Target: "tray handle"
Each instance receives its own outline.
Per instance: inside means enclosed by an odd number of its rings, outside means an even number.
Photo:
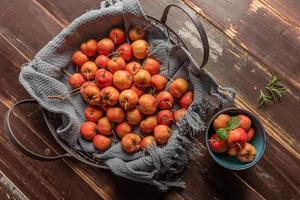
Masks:
[[[166,23],[169,11],[171,7],[176,7],[183,11],[193,22],[197,29],[200,35],[202,41],[203,49],[203,58],[200,68],[202,68],[207,64],[209,57],[209,45],[206,33],[203,26],[201,22],[195,13],[187,6],[183,4],[170,4],[164,9],[163,14],[160,21],[164,24]]]
[[[28,156],[34,159],[42,161],[51,161],[66,157],[70,157],[72,156],[68,153],[62,154],[63,155],[51,156],[46,156],[38,154],[32,151],[23,145],[17,138],[12,130],[10,120],[10,116],[14,109],[19,106],[22,105],[32,103],[37,103],[37,101],[33,99],[25,99],[15,103],[6,113],[4,119],[4,130],[7,135],[14,146],[23,153]]]

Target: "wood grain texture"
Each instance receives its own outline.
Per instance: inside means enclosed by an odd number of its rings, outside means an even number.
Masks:
[[[186,189],[177,192],[172,191],[166,194],[160,193],[151,187],[144,184],[135,183],[115,176],[108,171],[100,170],[85,166],[71,160],[66,162],[64,167],[56,166],[59,170],[64,168],[71,169],[73,176],[78,178],[80,183],[87,184],[100,196],[105,199],[135,199],[137,193],[142,194],[144,199],[238,199],[261,199],[265,198],[282,199],[299,198],[299,189],[295,186],[299,185],[299,175],[295,174],[299,169],[299,161],[296,156],[299,143],[295,142],[298,136],[285,128],[283,132],[284,137],[280,137],[277,130],[272,129],[273,124],[282,128],[282,121],[272,121],[278,112],[286,117],[290,114],[286,111],[267,108],[263,112],[255,109],[255,95],[248,97],[254,86],[262,86],[268,79],[269,75],[262,63],[233,43],[214,27],[206,22],[205,27],[208,32],[212,49],[212,57],[207,69],[214,74],[222,84],[235,87],[239,93],[238,105],[258,112],[261,118],[265,120],[265,124],[269,129],[269,135],[268,148],[264,159],[255,168],[242,172],[231,172],[220,167],[209,158],[206,148],[203,144],[203,136],[196,141],[199,152],[193,159],[185,173]],[[91,8],[97,9],[99,5],[97,1],[83,1],[75,0],[57,1],[53,0],[47,1],[40,0],[36,1],[25,0],[10,4],[5,2],[4,15],[0,20],[0,32],[4,42],[0,46],[8,46],[2,53],[4,60],[0,61],[4,73],[7,68],[14,68],[8,79],[2,80],[1,84],[9,83],[8,86],[0,90],[2,104],[4,110],[15,101],[24,98],[27,94],[16,81],[20,65],[33,57],[36,52],[62,29],[66,25],[70,23],[73,19]],[[38,112],[31,113],[29,119],[24,113],[30,109],[23,109],[18,114],[25,127],[26,132],[33,131],[48,144],[43,148],[28,140],[28,145],[38,151],[48,148],[57,152],[57,144],[47,136],[45,124],[40,120],[42,115]],[[197,42],[195,31],[183,16],[178,18],[178,13],[171,13],[170,22],[173,28],[179,32],[181,37],[186,37],[189,32],[191,41]],[[142,5],[146,12],[156,17],[160,16],[164,7],[172,1],[150,1],[142,0]],[[202,50],[194,47],[192,43],[188,43],[193,54],[197,55]],[[20,181],[19,185],[30,194],[32,189],[26,187]],[[31,22],[40,28],[36,30],[29,29]],[[297,105],[296,98],[289,94],[288,98],[295,98],[289,103]],[[58,199],[57,191],[64,192],[65,188],[61,190],[56,188],[57,192],[52,197]],[[13,20],[23,18],[22,26]],[[253,73],[253,76],[244,78],[248,73]],[[92,196],[88,199],[98,199],[99,197]],[[19,173],[18,168],[11,171]],[[20,34],[20,26],[24,28]],[[54,32],[46,32],[50,28]],[[34,161],[33,166],[40,163]],[[46,174],[50,172],[45,172],[41,169],[42,173]],[[72,197],[65,196],[66,200]],[[17,176],[13,180],[18,181]],[[7,173],[11,172],[6,168]],[[23,9],[26,4],[27,9]]]
[[[299,153],[300,147],[297,141],[300,139],[298,134],[294,130],[300,129],[300,123],[293,123],[294,116],[297,116],[300,110],[300,99],[299,90],[289,86],[288,78],[285,78],[283,82],[288,89],[288,90],[280,106],[267,105],[261,109],[256,109],[256,103],[259,92],[259,89],[263,89],[268,82],[271,76],[269,67],[256,58],[242,47],[232,42],[232,40],[222,36],[224,33],[216,29],[206,28],[210,40],[211,58],[207,67],[208,70],[224,85],[230,86],[236,89],[238,94],[246,103],[251,110],[259,114],[264,121],[270,125],[275,133],[270,135],[273,137],[283,145],[290,149],[293,154],[299,158]],[[194,57],[198,59],[196,52],[199,52],[200,43],[198,41],[198,35],[191,22],[185,21],[180,27],[178,34],[185,38],[189,47],[192,52],[195,52]],[[209,23],[205,23],[205,18],[201,18],[204,23],[205,27],[209,27]],[[202,11],[197,8],[193,7],[198,12]],[[177,21],[175,26],[179,26],[178,21]],[[190,38],[195,38],[192,40],[188,39]]]
[[[20,190],[5,174],[1,171],[0,172],[0,199],[5,200],[13,199],[16,200],[29,200],[27,196],[21,191]]]
[[[47,197],[55,199],[81,199],[87,197],[94,198],[99,197],[75,172],[62,161],[48,162],[39,162],[28,158],[15,149],[6,136],[3,131],[3,126],[1,123],[0,136],[0,142],[1,140],[0,151],[1,165],[0,170],[4,172],[8,177],[12,179],[17,186],[31,199],[46,199]],[[16,52],[13,47],[8,44],[3,38],[0,38],[0,46],[2,47],[0,51],[1,65],[1,74],[6,69],[10,69],[6,77],[1,79],[1,83],[9,85],[12,88],[6,87],[1,87],[1,100],[0,104],[1,112],[5,113],[8,108],[15,101],[11,97],[18,99],[25,97],[27,95],[16,80],[20,70],[19,66],[27,60]],[[41,111],[33,112],[32,107],[31,110],[30,117],[22,112],[16,112],[24,120],[18,120],[18,118],[12,118],[14,125],[14,129],[18,134],[21,141],[37,153],[45,154],[45,152],[49,152],[49,147],[33,134],[30,134],[33,128],[28,126],[28,121],[25,120]],[[4,115],[2,113],[0,120],[3,121]],[[42,116],[38,116],[35,120],[40,120]],[[64,180],[68,180],[69,184],[65,184]],[[39,131],[39,134],[43,134],[44,130]],[[27,135],[21,134],[19,133],[26,133]]]
[[[299,27],[300,25],[300,17],[299,12],[300,8],[300,4],[298,0],[265,0],[263,1],[272,7],[270,8],[272,8],[283,15],[282,16],[289,20],[292,23]]]
[[[230,0],[226,1],[220,0],[213,1],[197,0],[186,0],[185,2],[193,6],[198,7],[204,17],[210,21],[232,39],[256,57],[260,59],[263,63],[269,66],[273,70],[285,77],[286,77],[288,82],[299,90],[300,86],[300,72],[298,69],[298,65],[300,57],[300,53],[298,50],[300,46],[299,36],[300,34],[300,27],[293,23],[270,5],[267,1],[259,0]],[[299,1],[295,4],[299,5]]]

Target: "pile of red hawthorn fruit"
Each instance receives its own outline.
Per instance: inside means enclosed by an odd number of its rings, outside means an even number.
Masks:
[[[209,143],[211,150],[217,153],[223,153],[227,152],[228,156],[235,156],[242,162],[250,162],[254,160],[256,156],[256,148],[249,142],[254,138],[255,134],[254,128],[251,127],[252,123],[251,119],[247,116],[243,114],[240,114],[236,116],[231,116],[227,114],[219,114],[213,122],[213,128],[216,134],[212,134],[211,138],[209,139]]]
[[[149,45],[145,38],[145,29],[135,26],[129,30],[128,35],[131,43],[125,43],[126,37],[125,31],[119,28],[114,28],[109,32],[108,37],[104,38],[99,41],[92,39],[82,43],[79,50],[73,53],[71,60],[77,69],[77,73],[69,74],[68,83],[77,91],[88,104],[84,111],[86,121],[81,126],[80,132],[82,137],[88,141],[92,141],[97,150],[104,151],[110,148],[112,142],[111,137],[118,137],[121,141],[122,148],[128,153],[132,153],[149,147],[156,144],[163,145],[167,143],[171,135],[171,131],[170,127],[173,122],[177,121],[183,116],[193,100],[193,93],[189,89],[189,83],[181,77],[171,81],[168,91],[165,88],[169,78],[160,74],[160,62],[157,60],[148,56],[149,52]],[[174,112],[171,110],[176,99],[181,107]],[[138,126],[141,134],[132,133],[134,126]]]

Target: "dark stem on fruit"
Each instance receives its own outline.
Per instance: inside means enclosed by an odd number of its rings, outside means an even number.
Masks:
[[[67,70],[63,69],[62,70],[69,78],[71,75]]]
[[[156,91],[154,87],[150,89],[150,94],[154,95]]]
[[[139,34],[146,31],[153,23],[153,21],[151,21],[146,27],[139,31],[138,32]]]
[[[136,62],[133,67],[133,71],[137,70],[136,69]]]
[[[124,109],[126,112],[128,105],[128,101],[127,100],[125,102]]]
[[[67,94],[69,94],[80,90],[83,86],[81,86],[68,92]]]
[[[115,33],[114,35],[114,43],[116,44],[117,39],[117,35]]]
[[[106,78],[105,77],[107,71],[105,70],[102,76],[102,78]]]
[[[167,117],[163,117],[163,122],[168,122],[168,118]]]
[[[112,130],[112,134],[113,134],[115,138],[117,138],[116,134],[114,130],[115,126],[113,122],[112,124],[113,128]]]
[[[84,86],[81,86],[68,92],[67,94],[58,95],[48,96],[49,99],[58,99],[63,100],[67,98],[69,96],[75,95],[79,93],[80,93],[81,88],[84,88],[88,86],[90,84],[88,84]]]
[[[66,98],[61,95],[55,95],[57,96],[54,95],[52,96],[48,96],[49,99],[53,99],[66,100],[64,99]]]
[[[119,50],[121,51],[116,51],[109,54],[108,57],[115,55],[118,55],[119,56],[122,51],[123,53],[123,50]]]
[[[166,75],[167,79],[168,79],[172,82],[174,82],[174,81],[171,77],[167,76]]]
[[[79,91],[71,93],[64,95],[60,95],[48,96],[49,99],[55,99],[64,100],[68,97],[73,96],[81,92]]]
[[[168,101],[166,101],[166,105],[167,103],[170,107],[170,109],[173,105]]]

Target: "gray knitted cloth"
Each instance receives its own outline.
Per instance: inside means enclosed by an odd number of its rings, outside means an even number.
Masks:
[[[59,113],[63,116],[62,124],[57,130],[58,136],[74,149],[90,155],[103,162],[114,174],[136,181],[152,184],[165,191],[171,187],[184,187],[184,183],[181,179],[182,172],[187,163],[192,147],[189,137],[205,129],[204,118],[212,106],[207,97],[211,95],[215,96],[221,106],[225,103],[232,102],[234,95],[233,90],[223,88],[204,70],[199,70],[190,54],[179,45],[172,46],[166,33],[165,28],[158,24],[153,24],[148,28],[146,33],[151,49],[151,56],[159,60],[164,69],[161,73],[173,78],[182,77],[189,81],[194,94],[194,101],[181,121],[172,127],[172,135],[167,145],[155,147],[144,152],[140,151],[134,154],[125,153],[122,149],[119,140],[114,140],[111,148],[104,152],[97,152],[91,143],[82,139],[80,135],[80,126],[85,120],[83,113],[86,104],[79,95],[66,98],[65,100],[49,99],[48,96],[64,94],[71,90],[67,82],[67,78],[62,74],[61,69],[66,68],[72,70],[70,59],[73,52],[79,48],[81,42],[91,38],[99,39],[105,37],[112,27],[123,27],[127,32],[130,27],[137,24],[147,26],[149,21],[136,0],[120,0],[116,1],[103,1],[101,9],[89,11],[75,20],[36,54],[35,58],[23,66],[19,78],[21,83],[27,91],[39,104],[50,112]]]

